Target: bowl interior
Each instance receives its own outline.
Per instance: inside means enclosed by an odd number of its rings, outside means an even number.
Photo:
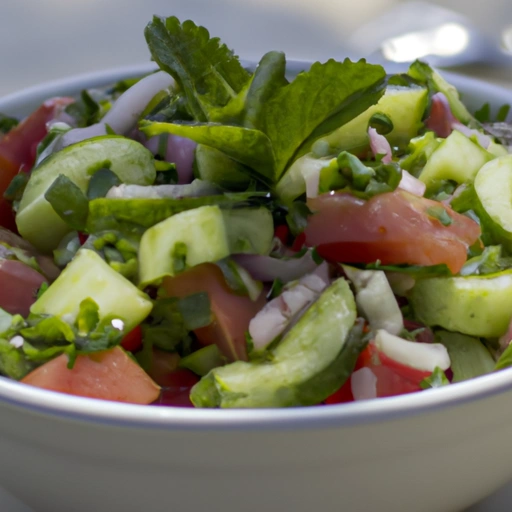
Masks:
[[[204,430],[221,429],[267,429],[325,427],[340,425],[362,424],[425,412],[471,401],[478,400],[510,390],[512,386],[512,368],[443,388],[389,398],[338,405],[278,410],[211,410],[140,406],[102,401],[66,395],[36,388],[0,377],[0,403],[6,404],[60,417],[133,428],[196,429]],[[48,98],[59,95],[77,96],[83,88],[102,88],[122,79],[145,74],[155,69],[154,64],[149,63],[68,78],[40,85],[0,98],[0,112],[10,115],[21,116],[27,115]],[[494,111],[504,104],[512,104],[512,91],[478,80],[450,73],[442,74],[461,91],[465,103],[473,112],[488,101]],[[308,68],[310,63],[303,61],[289,61],[288,68],[290,76]],[[254,67],[254,63],[244,62],[249,67]]]

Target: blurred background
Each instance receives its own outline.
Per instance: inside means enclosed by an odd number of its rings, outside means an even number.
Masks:
[[[189,18],[207,27],[211,34],[219,36],[240,55],[246,58],[258,58],[266,50],[283,49],[291,58],[322,59],[333,56],[342,57],[366,56],[374,50],[382,38],[399,30],[418,29],[427,19],[418,8],[406,15],[394,15],[396,6],[407,3],[397,0],[124,0],[0,0],[0,63],[1,67],[0,96],[40,82],[84,72],[148,61],[148,55],[143,35],[143,28],[153,14],[168,15],[174,14],[183,19]],[[491,39],[497,41],[502,30],[512,22],[512,13],[509,0],[433,0],[433,4],[441,5],[465,14],[472,23]]]

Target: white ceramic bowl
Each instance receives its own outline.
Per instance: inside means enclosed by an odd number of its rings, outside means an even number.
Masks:
[[[512,369],[444,388],[405,396],[336,406],[281,410],[203,410],[132,406],[58,394],[0,378],[0,484],[38,512],[197,512],[204,510],[231,512],[275,511],[452,512],[461,510],[497,489],[512,478],[512,444],[510,438],[512,419]],[[119,79],[149,70],[148,66],[139,66],[41,85],[0,100],[0,112],[23,115],[54,94],[76,94],[81,88],[103,86]],[[467,103],[474,108],[489,100],[494,106],[512,102],[512,92],[463,77],[450,76],[450,80],[464,92]]]

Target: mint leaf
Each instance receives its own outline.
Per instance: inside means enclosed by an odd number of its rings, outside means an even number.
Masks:
[[[99,307],[97,303],[91,298],[87,298],[80,303],[78,317],[77,315],[76,325],[78,329],[79,334],[85,335],[94,330],[97,326],[99,322]]]
[[[116,174],[109,169],[103,168],[95,172],[90,179],[87,192],[87,198],[91,200],[106,196],[108,192],[112,187],[120,185],[121,181]]]
[[[96,123],[101,119],[101,106],[90,94],[87,90],[82,90],[79,100],[71,103],[65,108],[65,112],[69,115],[74,118],[77,127],[86,127]]]
[[[436,219],[444,226],[448,226],[452,224],[453,220],[443,206],[439,205],[440,206],[434,206],[427,208],[426,213],[431,217]]]
[[[77,185],[70,180],[67,176],[60,174],[48,189],[45,194],[45,199],[50,203],[57,214],[72,228],[83,232],[86,223],[88,214],[88,201],[86,196]]]
[[[190,338],[189,330],[186,326],[181,311],[179,310],[177,298],[163,298],[155,301],[153,309],[150,315],[141,326],[142,330],[144,347],[150,346],[154,346],[163,350],[176,351],[184,343],[188,346]]]
[[[265,105],[262,114],[261,129],[269,137],[275,154],[276,164],[276,179],[280,177],[302,145],[307,153],[313,141],[353,119],[379,100],[384,92],[386,73],[381,66],[367,64],[364,60],[355,63],[348,60],[341,62],[330,60],[323,64],[317,62],[306,72],[300,73],[290,84],[278,89]]]
[[[4,114],[0,113],[0,133],[5,134],[12,130],[14,128],[19,124],[19,121],[15,118],[8,116]]]
[[[245,105],[244,127],[255,129],[261,129],[262,125],[261,118],[267,101],[282,87],[288,84],[285,74],[286,70],[286,59],[284,53],[272,51],[265,54],[260,61],[254,75],[246,96]]]
[[[500,107],[496,116],[496,122],[505,122],[508,116],[511,107],[509,104],[505,104]]]
[[[224,125],[216,123],[162,123],[147,121],[141,121],[140,126],[141,131],[148,137],[150,137],[164,133],[169,133],[191,139],[198,143],[218,149],[236,161],[255,171],[254,177],[268,184],[272,184],[275,180],[275,166],[273,149],[269,138],[262,131],[236,126]]]
[[[423,379],[420,383],[420,387],[423,389],[437,388],[442,386],[449,385],[450,383],[443,370],[438,367],[436,367],[430,376]]]
[[[487,101],[479,110],[475,111],[474,115],[477,120],[482,123],[485,123],[490,121],[491,115],[490,109],[490,105]]]
[[[378,260],[377,262],[368,264],[362,267],[359,265],[353,265],[359,268],[364,268],[370,270],[378,270],[401,273],[408,274],[416,278],[422,278],[442,276],[451,276],[452,274],[448,267],[444,264],[433,265],[429,266],[422,266],[402,264],[398,265],[382,265]]]
[[[248,81],[250,76],[240,63],[237,57],[217,38],[211,38],[207,29],[196,25],[190,20],[181,23],[176,17],[160,18],[155,16],[145,29],[145,37],[152,56],[161,69],[171,74],[187,97],[189,108],[195,119],[204,122],[210,120],[210,113],[217,108],[226,106],[230,99],[236,96]]]
[[[32,370],[36,366],[28,360],[24,355],[21,349],[17,349],[6,340],[4,339],[0,339],[0,374],[16,380],[20,380]]]
[[[185,328],[189,330],[194,330],[209,325],[212,321],[212,315],[208,293],[204,292],[199,292],[179,299],[177,303],[178,309],[182,315]]]

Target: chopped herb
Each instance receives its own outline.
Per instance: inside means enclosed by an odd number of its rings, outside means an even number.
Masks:
[[[0,132],[1,134],[5,134],[12,130],[14,128],[19,124],[19,122],[16,118],[8,116],[4,114],[0,113]]]
[[[433,218],[437,219],[442,225],[447,226],[451,225],[453,222],[453,220],[443,206],[439,205],[440,206],[434,206],[430,207],[426,210],[428,215]]]
[[[436,367],[430,376],[423,379],[420,383],[420,387],[423,389],[438,388],[450,384],[450,382],[446,376],[443,370],[438,367]]]

